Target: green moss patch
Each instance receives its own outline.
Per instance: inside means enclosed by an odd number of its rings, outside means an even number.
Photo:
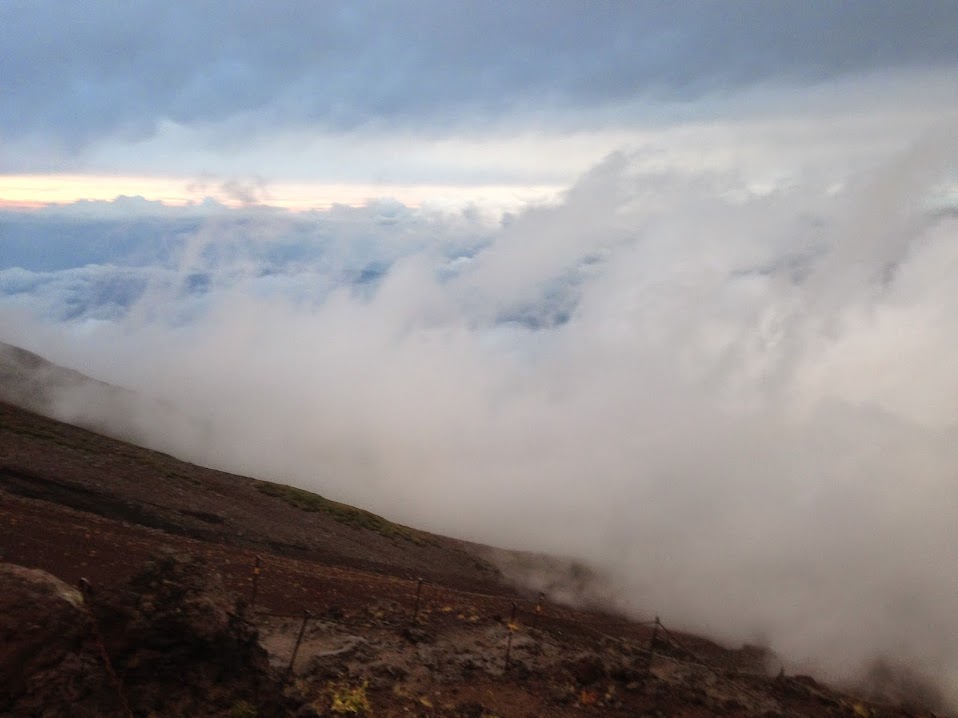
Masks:
[[[290,505],[307,512],[320,512],[328,514],[337,521],[356,528],[368,529],[386,537],[403,539],[418,545],[435,544],[434,539],[426,533],[391,522],[380,516],[358,508],[328,499],[320,495],[295,487],[263,481],[254,481],[255,487],[263,494],[281,499]]]

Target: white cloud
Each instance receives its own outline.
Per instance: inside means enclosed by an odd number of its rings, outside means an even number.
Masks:
[[[958,494],[953,476],[958,435],[955,317],[956,217],[926,213],[924,199],[954,166],[956,148],[933,134],[894,159],[795,173],[771,192],[751,193],[739,172],[649,172],[643,153],[614,155],[593,169],[555,206],[532,208],[492,228],[476,215],[415,212],[395,203],[298,217],[238,212],[208,221],[177,258],[169,292],[147,292],[126,316],[76,332],[70,323],[27,330],[6,326],[4,334],[103,378],[156,394],[211,418],[211,434],[197,443],[160,424],[156,437],[181,437],[178,452],[191,459],[314,489],[420,526],[483,541],[573,554],[612,573],[621,606],[730,640],[765,638],[792,661],[808,661],[845,676],[879,653],[917,664],[952,686],[958,673],[952,593],[958,575],[951,559]],[[199,270],[211,275],[202,310],[180,320],[196,297],[174,290]],[[822,176],[839,181],[827,192]]]

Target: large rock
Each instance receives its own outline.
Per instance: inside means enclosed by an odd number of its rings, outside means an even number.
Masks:
[[[103,641],[122,680],[131,708],[145,714],[202,716],[227,714],[238,706],[255,707],[257,718],[288,715],[281,684],[270,669],[266,650],[259,644],[256,630],[239,614],[235,598],[224,589],[220,576],[203,563],[190,558],[169,555],[152,562],[126,584],[93,593],[91,602]]]
[[[92,631],[92,624],[79,592],[47,573],[9,564],[0,564],[0,714],[7,716],[35,716],[41,718],[68,715],[82,717],[123,715],[123,708],[115,686],[106,670]]]
[[[85,596],[46,573],[5,564],[0,565],[0,716],[50,718],[62,716],[113,718],[117,716],[189,716],[197,718],[235,714],[253,714],[265,718],[291,715],[294,709],[284,697],[281,683],[270,669],[266,650],[259,644],[255,629],[237,612],[235,599],[224,590],[218,575],[203,564],[188,558],[166,556],[148,565],[128,583],[113,587],[96,587]]]

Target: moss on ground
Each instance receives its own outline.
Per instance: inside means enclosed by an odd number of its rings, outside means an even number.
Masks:
[[[426,533],[392,522],[378,515],[352,506],[328,499],[320,495],[295,487],[263,481],[254,481],[255,487],[263,494],[281,499],[290,505],[307,512],[321,512],[329,515],[336,520],[347,525],[370,530],[390,538],[399,538],[420,545],[435,543],[434,539]]]

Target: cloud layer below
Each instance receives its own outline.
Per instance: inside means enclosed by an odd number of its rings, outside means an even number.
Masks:
[[[575,555],[610,573],[620,607],[732,641],[767,641],[797,666],[813,665],[847,678],[880,654],[957,685],[954,518],[957,514],[958,372],[957,214],[933,201],[958,156],[948,135],[932,135],[885,161],[860,167],[834,186],[796,177],[763,192],[731,173],[655,171],[642,153],[614,153],[579,180],[559,202],[498,218],[473,211],[431,212],[388,202],[295,215],[258,208],[197,213],[168,207],[149,219],[107,218],[102,207],[82,221],[64,210],[5,214],[7,266],[0,272],[0,336],[102,378],[169,400],[210,421],[210,434],[186,435],[173,426],[150,426],[155,445],[200,462],[307,487],[428,529],[491,543]]]

